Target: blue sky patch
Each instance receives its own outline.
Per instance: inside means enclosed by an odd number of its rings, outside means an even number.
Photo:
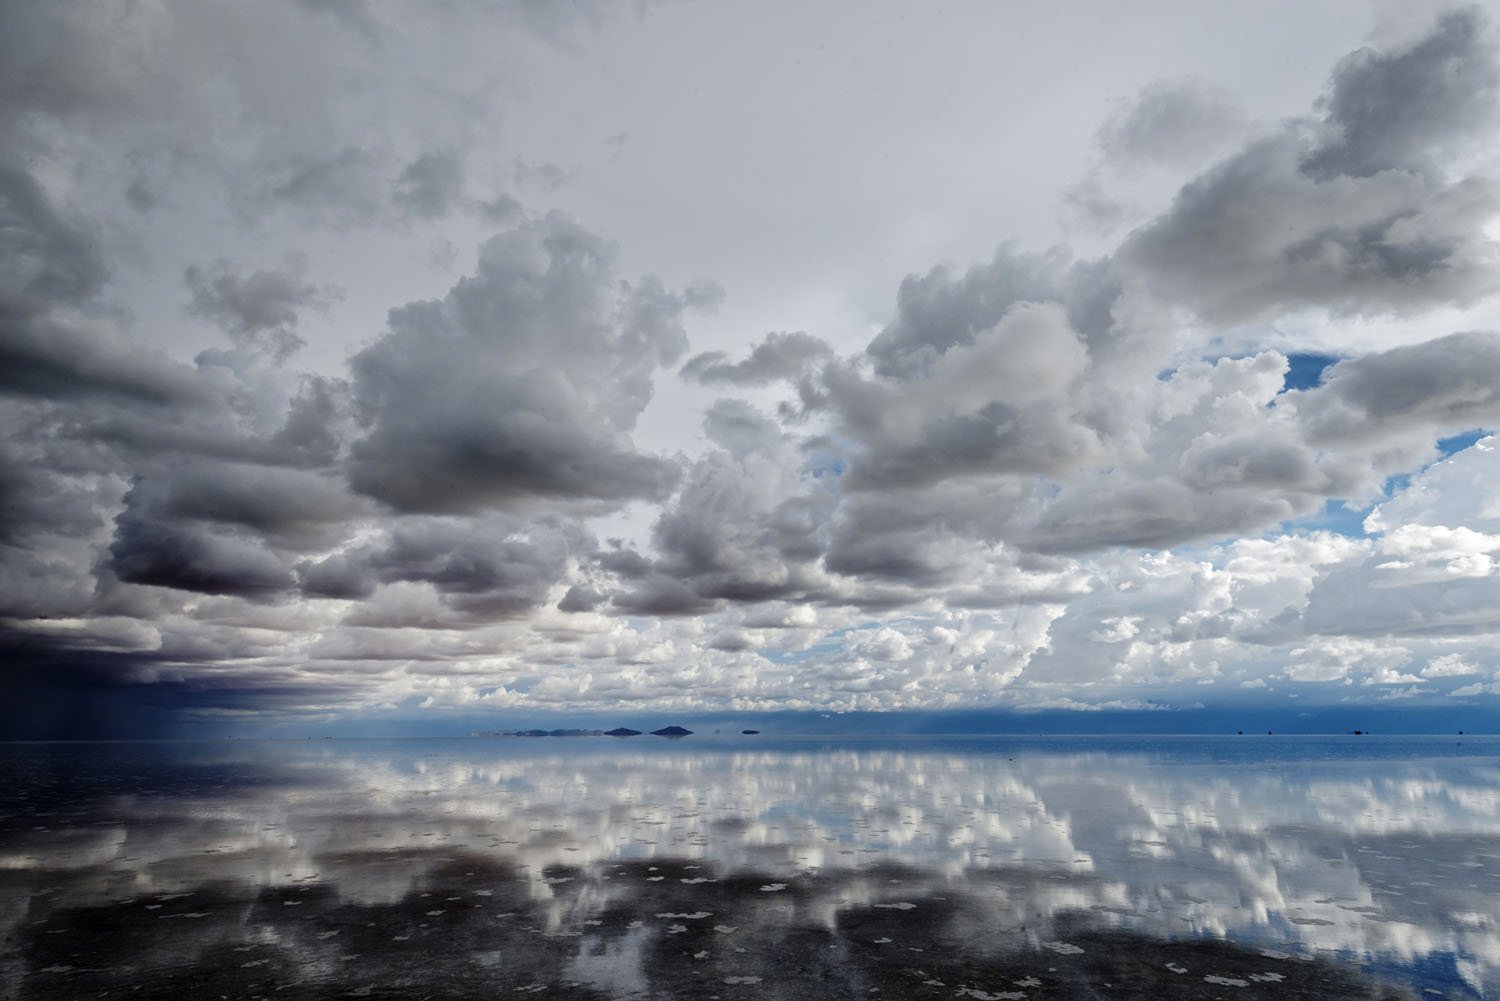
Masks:
[[[1291,353],[1287,355],[1289,367],[1284,379],[1283,391],[1303,390],[1315,387],[1320,384],[1325,371],[1331,366],[1341,360],[1338,356],[1318,353]]]
[[[1436,445],[1444,459],[1470,447],[1483,438],[1489,435],[1489,431],[1481,429],[1474,429],[1459,434],[1439,439]]]

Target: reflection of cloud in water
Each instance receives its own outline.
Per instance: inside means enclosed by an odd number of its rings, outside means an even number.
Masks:
[[[286,755],[254,783],[111,796],[49,813],[11,809],[0,838],[5,933],[37,942],[34,922],[126,901],[161,928],[160,942],[192,936],[198,948],[267,948],[266,967],[294,961],[301,975],[348,979],[347,933],[310,940],[299,917],[355,910],[391,931],[384,948],[419,940],[441,921],[520,922],[539,977],[558,977],[624,994],[647,990],[661,963],[710,966],[724,977],[780,977],[763,954],[785,952],[789,935],[830,936],[829,950],[887,937],[895,950],[916,933],[1005,950],[1055,948],[1071,934],[1227,939],[1301,954],[1366,956],[1406,966],[1443,957],[1473,988],[1495,987],[1500,961],[1500,771],[1462,759],[1414,764],[1327,761],[1269,766],[1160,760],[1109,754],[1029,754],[1016,757],[886,751],[516,755],[495,744],[449,743],[438,753],[341,748]],[[463,963],[513,971],[514,957],[476,940]],[[969,984],[963,989],[993,994],[1018,987]]]

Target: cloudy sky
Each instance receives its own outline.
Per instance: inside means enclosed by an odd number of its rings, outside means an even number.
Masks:
[[[0,26],[0,631],[7,723],[141,711],[216,721],[807,711],[1142,709],[1331,705],[1500,708],[1500,280],[1500,9],[1409,3],[688,3],[123,0],[4,4]]]

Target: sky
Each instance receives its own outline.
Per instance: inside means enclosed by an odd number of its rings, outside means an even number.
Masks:
[[[1105,719],[1140,712],[1162,731],[1195,713],[1492,713],[1500,699],[1500,84],[1500,7],[1407,2],[855,3],[110,0],[2,5],[0,19],[0,734],[163,732],[173,726],[473,726],[473,720],[948,713]]]

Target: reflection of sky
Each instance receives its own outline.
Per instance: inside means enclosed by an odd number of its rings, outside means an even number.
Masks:
[[[1011,931],[1081,913],[1094,924],[1175,936],[1224,937],[1279,949],[1412,964],[1442,957],[1477,989],[1495,985],[1500,961],[1500,771],[1488,759],[1212,761],[1118,753],[1018,750],[1013,757],[920,750],[632,750],[629,744],[587,754],[493,741],[406,746],[325,745],[294,753],[275,749],[264,767],[221,759],[214,781],[100,790],[89,802],[43,804],[47,782],[67,782],[65,769],[5,796],[0,872],[6,879],[5,934],[57,908],[191,892],[207,882],[267,887],[331,886],[342,901],[387,905],[421,892],[433,867],[444,860],[488,858],[517,872],[550,933],[587,932],[589,920],[631,892],[611,878],[611,864],[658,861],[701,867],[645,879],[689,882],[749,873],[770,885],[818,876],[827,890],[784,905],[780,917],[834,926],[849,907],[887,907],[934,894],[963,897],[992,929]],[[630,936],[574,957],[581,970],[628,960]]]

